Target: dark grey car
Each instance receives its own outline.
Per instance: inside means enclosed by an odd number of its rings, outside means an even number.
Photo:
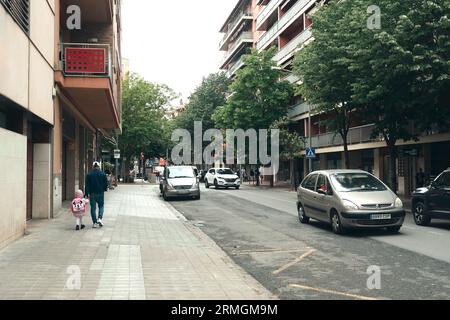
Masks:
[[[377,178],[369,173],[359,170],[330,170],[313,172],[304,179],[298,190],[298,200],[297,205],[299,218],[301,223],[308,223],[311,218],[331,224],[334,232],[340,234],[348,228],[387,228],[393,232],[398,232],[403,224],[405,217],[405,212],[402,201],[382,182]]]

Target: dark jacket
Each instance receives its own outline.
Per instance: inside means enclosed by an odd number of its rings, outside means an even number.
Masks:
[[[95,194],[101,194],[107,191],[108,185],[107,178],[105,173],[98,169],[94,169],[87,175],[86,180],[86,188],[85,193],[86,195]]]

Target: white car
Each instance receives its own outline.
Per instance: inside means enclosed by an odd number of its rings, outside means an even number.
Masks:
[[[221,188],[232,188],[239,189],[241,184],[240,178],[229,168],[213,168],[208,171],[205,177],[205,187],[208,188],[213,185],[216,189]]]

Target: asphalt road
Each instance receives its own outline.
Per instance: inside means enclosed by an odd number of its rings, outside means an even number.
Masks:
[[[427,228],[416,227],[410,215],[399,235],[394,235],[378,230],[356,231],[344,236],[339,236],[332,233],[328,225],[313,220],[310,225],[302,225],[298,222],[295,203],[296,195],[285,191],[247,188],[239,190],[207,190],[202,187],[202,197],[201,201],[181,200],[171,201],[172,205],[192,223],[202,228],[234,261],[258,280],[264,286],[282,299],[450,299],[450,222],[438,222]],[[367,272],[369,268],[380,271],[379,282],[376,275]]]

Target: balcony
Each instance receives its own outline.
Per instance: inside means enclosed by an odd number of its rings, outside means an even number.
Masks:
[[[237,71],[244,66],[243,58],[241,57],[238,61],[229,68],[227,72],[227,77],[232,78],[230,77],[234,76]]]
[[[371,124],[363,126],[351,128],[348,134],[348,143],[349,145],[365,143],[376,142],[381,141],[381,138],[372,138],[372,133],[375,128],[375,125]],[[340,135],[336,133],[332,132],[315,136],[312,137],[312,146],[316,148],[321,148],[337,146],[343,146],[343,141]]]
[[[224,51],[226,50],[226,46],[228,43],[231,37],[236,31],[243,21],[248,20],[253,20],[253,16],[251,12],[243,11],[232,21],[228,24],[227,29],[227,31],[224,36],[219,46],[219,50]]]
[[[290,73],[290,74],[286,76],[281,79],[283,81],[287,81],[291,83],[291,84],[295,84],[300,81],[300,78],[294,74]]]
[[[80,7],[82,14],[82,19],[83,23],[92,24],[111,24],[114,20],[113,21],[114,9],[114,0],[94,0],[96,1],[88,0],[62,0],[61,7],[61,12],[63,17],[66,16],[67,7],[72,5],[76,5]]]
[[[224,69],[226,65],[242,45],[248,43],[253,44],[254,39],[253,38],[253,33],[251,32],[243,32],[234,42],[229,48],[224,58],[221,63],[221,69]]]
[[[263,25],[271,15],[277,11],[277,9],[283,1],[284,0],[270,0],[269,2],[256,18],[256,29],[262,32],[261,28]]]
[[[60,45],[60,63],[59,70],[55,71],[55,80],[56,82],[79,110],[96,128],[107,129],[115,129],[120,128],[120,117],[118,107],[119,103],[114,93],[113,84],[111,50],[109,44],[91,44],[65,43]]]
[[[281,49],[278,52],[274,57],[274,59],[278,64],[279,65],[283,63],[294,55],[298,47],[303,44],[309,39],[312,37],[312,32],[310,28],[308,28],[303,31],[286,45]]]
[[[279,35],[305,12],[309,8],[314,4],[316,0],[300,0],[291,8],[280,18],[278,22],[273,25],[260,39],[257,44],[257,49],[260,51],[266,49],[268,45],[274,41]]]
[[[310,108],[309,104],[305,102],[302,102],[290,108],[290,109],[288,112],[288,117],[291,119],[293,119],[301,115],[305,114],[309,112]]]

